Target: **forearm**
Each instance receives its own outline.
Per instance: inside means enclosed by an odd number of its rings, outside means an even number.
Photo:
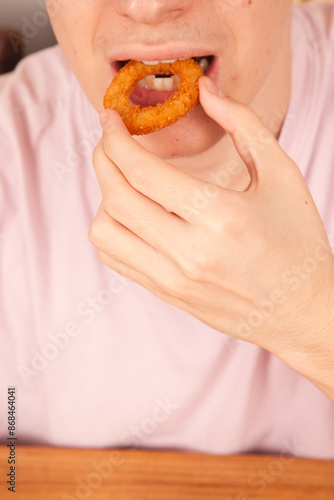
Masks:
[[[313,326],[311,334],[311,339],[308,343],[302,342],[289,348],[278,349],[274,354],[292,368],[309,380],[334,402],[334,304],[326,314],[322,314],[322,319],[321,324],[326,325],[317,331]],[[301,336],[301,339],[305,340],[305,336]]]

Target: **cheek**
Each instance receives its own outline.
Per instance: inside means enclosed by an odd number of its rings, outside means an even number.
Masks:
[[[99,18],[100,0],[93,2],[89,0],[46,0],[51,22],[58,41],[67,57],[74,66],[76,65],[76,57],[80,57],[83,52],[90,52],[92,48],[92,42],[96,28],[96,23]]]
[[[101,97],[105,90],[105,86],[99,82],[99,76],[101,76],[101,62],[94,49],[94,39],[100,14],[102,10],[99,0],[92,1],[72,0],[49,0],[49,9],[50,19],[57,39],[71,67],[79,81],[84,91],[95,106],[102,112]],[[58,6],[50,8],[51,3],[56,1]],[[92,77],[94,74],[96,78]]]
[[[286,50],[286,45],[289,37],[291,0],[281,0],[280,4],[271,0],[266,0],[265,4],[258,0],[252,0],[251,4],[247,0],[239,11],[239,15],[231,17],[230,31],[232,48],[229,60],[225,62],[229,69],[223,74],[227,67],[222,67],[221,79],[223,91],[229,95],[246,103],[250,103],[252,99],[261,87],[271,71],[274,64],[279,64],[280,54]]]

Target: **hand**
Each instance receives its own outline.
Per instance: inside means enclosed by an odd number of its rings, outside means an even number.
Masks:
[[[130,136],[117,113],[110,110],[103,115],[108,118],[102,138],[95,150],[93,161],[102,194],[102,203],[90,232],[90,239],[98,249],[99,258],[103,263],[146,288],[165,301],[185,310],[216,330],[266,348],[297,369],[304,370],[295,359],[295,352],[305,352],[305,358],[321,345],[320,338],[326,338],[324,349],[334,351],[333,325],[334,293],[334,259],[323,224],[304,180],[298,168],[280,147],[272,134],[251,109],[228,98],[221,98],[208,90],[206,77],[200,79],[200,98],[203,109],[232,136],[235,147],[248,169],[252,181],[244,192],[233,191],[195,178],[147,151]],[[193,210],[199,193],[208,199],[201,210]]]

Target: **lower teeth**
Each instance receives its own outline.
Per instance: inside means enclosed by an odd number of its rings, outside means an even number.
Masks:
[[[146,90],[165,91],[171,92],[176,90],[179,84],[179,78],[176,74],[169,77],[161,77],[153,75],[149,75],[145,77],[145,78],[138,82],[137,86],[146,89]]]

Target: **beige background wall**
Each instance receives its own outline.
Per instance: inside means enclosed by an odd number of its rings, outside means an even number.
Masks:
[[[14,29],[20,33],[24,33],[27,43],[21,44],[25,55],[40,49],[55,44],[55,39],[48,18],[46,11],[44,0],[0,0],[0,28],[7,28]]]

